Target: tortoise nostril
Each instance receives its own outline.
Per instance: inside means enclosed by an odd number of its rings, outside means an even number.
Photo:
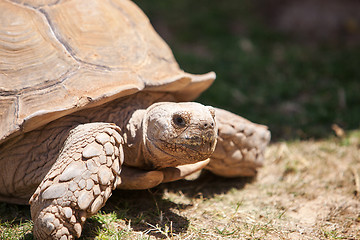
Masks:
[[[203,122],[202,127],[203,129],[207,129],[212,128],[214,127],[214,123],[210,122],[212,123],[208,122]]]

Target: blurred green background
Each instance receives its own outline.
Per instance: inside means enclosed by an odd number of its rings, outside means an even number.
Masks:
[[[360,124],[360,2],[355,0],[306,0],[302,1],[288,0],[225,0],[221,1],[201,0],[194,1],[186,0],[136,0],[136,2],[149,17],[156,30],[170,46],[182,69],[192,73],[204,73],[210,71],[216,71],[217,79],[210,89],[205,92],[198,101],[202,103],[224,108],[247,118],[255,122],[269,125],[274,140],[287,139],[304,139],[325,137],[334,134],[331,127],[334,123],[346,130],[357,129]]]

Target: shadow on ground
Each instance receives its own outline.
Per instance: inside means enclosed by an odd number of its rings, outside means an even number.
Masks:
[[[101,211],[105,213],[115,213],[117,218],[125,221],[134,231],[143,232],[158,238],[166,238],[166,235],[159,230],[168,227],[172,234],[179,234],[187,231],[190,223],[188,219],[178,214],[174,209],[183,210],[193,206],[193,204],[177,204],[167,199],[163,199],[164,192],[181,192],[187,197],[191,199],[202,198],[211,198],[219,194],[225,194],[232,189],[242,189],[248,183],[252,182],[253,178],[238,178],[232,179],[222,178],[207,172],[203,172],[196,180],[182,180],[170,183],[160,185],[159,187],[147,190],[116,190],[105,206]],[[1,203],[0,208],[0,222],[6,222],[12,226],[18,226],[27,221],[31,221],[30,206],[25,206],[6,203]],[[94,239],[97,235],[97,230],[102,228],[102,223],[95,218],[89,218],[84,226],[82,239]],[[22,239],[33,239],[32,233],[27,233],[19,238]]]
[[[232,189],[240,189],[244,188],[246,184],[250,183],[255,179],[249,177],[229,178],[225,178],[215,175],[208,171],[203,171],[199,178],[192,181],[186,180],[181,180],[161,185],[159,188],[161,189],[165,189],[169,191],[180,191],[188,197],[193,198],[200,196],[204,198],[211,198],[219,194],[225,194]]]
[[[252,182],[254,178],[241,178],[229,179],[219,177],[208,172],[204,172],[200,177],[192,181],[182,180],[170,183],[160,185],[159,187],[147,190],[118,190],[113,192],[113,194],[102,211],[109,214],[114,213],[118,216],[116,217],[125,221],[126,225],[131,225],[132,230],[149,234],[158,238],[167,238],[166,234],[160,230],[168,228],[171,234],[179,234],[187,231],[189,227],[190,223],[189,219],[178,214],[178,211],[184,210],[188,208],[193,207],[193,203],[185,204],[179,204],[163,198],[165,192],[180,192],[189,198],[193,200],[197,198],[212,198],[219,194],[225,194],[232,189],[242,189],[248,183]],[[97,223],[93,219],[87,223],[85,229],[93,229],[93,225]],[[86,235],[87,238],[92,236]]]

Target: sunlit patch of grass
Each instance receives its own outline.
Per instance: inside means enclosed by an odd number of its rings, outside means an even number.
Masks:
[[[31,240],[33,239],[32,230],[32,226],[33,226],[31,221],[19,222],[9,221],[11,222],[6,221],[8,222],[0,222],[0,239],[7,240],[15,240],[20,239],[27,240]]]

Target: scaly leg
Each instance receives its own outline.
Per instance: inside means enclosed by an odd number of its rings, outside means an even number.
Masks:
[[[73,239],[80,236],[84,222],[90,216],[95,214],[105,203],[110,196],[112,191],[120,184],[120,170],[124,159],[122,147],[123,141],[118,127],[112,124],[102,123],[91,123],[78,126],[71,131],[55,163],[30,199],[32,220],[34,221],[34,236],[38,239]]]
[[[120,175],[121,179],[121,184],[117,187],[120,189],[147,189],[152,188],[162,183],[170,182],[180,180],[193,173],[201,170],[208,164],[210,160],[206,158],[206,160],[191,164],[182,165],[175,167],[170,167],[158,170],[149,171],[130,167],[124,166],[123,167]]]
[[[255,124],[237,115],[221,109],[215,109],[216,120],[218,127],[218,134],[217,145],[209,163],[206,168],[215,174],[225,177],[254,176],[257,172],[257,168],[262,166],[264,151],[270,140],[270,133],[266,126]]]

